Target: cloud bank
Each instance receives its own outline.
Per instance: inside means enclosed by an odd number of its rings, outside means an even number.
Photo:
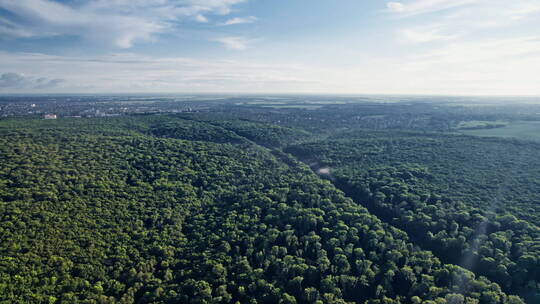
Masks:
[[[36,71],[50,79],[65,79],[60,86],[41,91],[56,93],[70,92],[91,93],[151,93],[168,92],[199,93],[218,92],[271,93],[401,94],[497,95],[540,95],[540,56],[540,36],[526,36],[500,40],[496,39],[474,42],[453,41],[449,46],[397,58],[381,57],[371,57],[362,62],[345,66],[327,65],[312,63],[278,62],[267,63],[263,61],[200,59],[180,57],[157,58],[143,55],[122,53],[103,56],[72,57],[47,55],[35,53],[21,53],[17,54],[0,52],[0,58],[5,70],[16,71],[20,74],[29,75]],[[0,92],[29,92],[24,86],[13,86],[19,80],[9,80],[16,77],[7,75],[9,87],[1,86]]]
[[[329,13],[324,5],[307,16],[296,11],[295,18],[273,17],[265,13],[266,5],[238,6],[241,0],[0,0],[0,36],[5,43],[0,49],[0,92],[116,93],[201,92],[391,94],[510,95],[540,95],[540,2],[536,0],[400,0],[382,2],[359,23],[354,20],[342,24],[334,18],[313,18]],[[286,31],[292,25],[316,20],[317,26],[296,28]],[[145,39],[154,42],[139,48],[126,49]],[[259,14],[267,21],[254,26],[234,26],[256,22]],[[62,40],[66,36],[78,37],[67,43]],[[124,49],[111,51],[110,45]],[[329,32],[328,27],[336,27],[336,31]],[[100,43],[84,44],[80,40]],[[58,48],[49,47],[58,41]]]
[[[6,73],[0,74],[0,89],[8,90],[29,89],[40,90],[53,89],[57,87],[65,81],[62,79],[52,79],[44,77],[30,77],[23,74],[10,72]]]
[[[75,36],[93,42],[100,42],[120,48],[131,48],[135,42],[151,40],[157,34],[166,32],[178,26],[179,22],[189,21],[208,22],[207,15],[228,15],[234,5],[244,2],[244,0],[100,0],[73,1],[66,3],[50,0],[0,0],[0,8],[10,12],[0,18],[0,35],[7,37],[19,38],[38,37]]]

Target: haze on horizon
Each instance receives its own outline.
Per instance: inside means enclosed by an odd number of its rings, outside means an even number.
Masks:
[[[409,0],[398,1],[356,0],[327,1],[321,0],[79,0],[0,0],[0,93],[147,93],[170,92],[195,93],[228,92],[265,93],[401,94],[472,95],[540,95],[540,0],[505,1],[501,0]]]

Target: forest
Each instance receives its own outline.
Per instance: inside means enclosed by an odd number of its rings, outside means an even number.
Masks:
[[[511,304],[534,303],[538,298],[540,278],[540,152],[538,143],[513,139],[480,138],[452,133],[452,127],[460,121],[453,116],[439,121],[419,106],[411,113],[374,107],[330,107],[341,117],[331,122],[318,111],[219,105],[197,113],[163,114],[132,114],[115,117],[66,118],[46,121],[35,117],[3,118],[0,123],[0,303],[354,303],[379,304]]]
[[[332,140],[288,147],[288,151],[302,158],[308,159],[319,167],[329,167],[336,184],[350,196],[364,203],[370,211],[414,237],[417,243],[432,251],[445,261],[463,266],[489,278],[510,290],[517,292],[527,286],[534,290],[540,280],[540,231],[538,227],[539,202],[538,191],[538,143],[509,142],[498,139],[482,139],[453,135],[382,132],[365,134],[360,132]]]

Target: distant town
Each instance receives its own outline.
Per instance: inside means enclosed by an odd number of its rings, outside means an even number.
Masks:
[[[44,119],[54,119],[68,117],[74,118],[91,117],[109,117],[127,114],[142,113],[174,113],[189,112],[207,107],[199,103],[197,104],[187,98],[158,97],[126,97],[104,96],[56,96],[52,97],[38,96],[0,96],[0,117],[8,117],[31,116],[40,117]]]

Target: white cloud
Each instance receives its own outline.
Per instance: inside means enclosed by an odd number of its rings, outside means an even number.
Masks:
[[[400,30],[401,36],[407,41],[415,43],[424,43],[442,41],[449,41],[457,39],[460,36],[456,34],[446,34],[441,31],[440,26],[436,25],[431,25],[429,26],[425,26],[406,29]]]
[[[387,3],[387,11],[400,18],[389,19],[397,38],[394,42],[403,49],[399,57],[391,56],[380,63],[381,67],[380,74],[393,73],[387,79],[389,87],[399,88],[401,92],[417,92],[445,94],[522,95],[540,95],[540,75],[536,72],[540,67],[540,29],[537,25],[540,12],[540,2],[536,0],[507,1],[503,0],[404,0],[403,2]]]
[[[208,21],[208,20],[205,16],[201,15],[196,15],[195,18],[196,21],[202,23],[207,23]]]
[[[518,1],[496,0],[413,0],[407,3],[397,2],[391,2],[387,3],[388,12],[394,13],[391,16],[407,17],[403,19],[398,19],[406,22],[429,23],[435,19],[441,30],[448,32],[456,29],[465,32],[482,29],[490,29],[498,27],[504,27],[518,24],[527,20],[540,17],[540,1],[536,0],[522,0]]]
[[[50,89],[55,88],[59,85],[65,80],[61,79],[52,79],[45,77],[37,77],[27,76],[23,74],[10,72],[9,73],[0,74],[0,89],[14,90],[18,89],[22,89],[29,90],[27,89],[35,90]]]
[[[518,20],[534,15],[536,15],[540,14],[540,1],[536,1],[532,0],[534,1],[517,1],[516,6],[508,11],[507,13],[511,19]]]
[[[391,11],[396,12],[400,12],[404,11],[405,7],[402,3],[398,2],[388,2],[387,4],[387,8]]]
[[[33,33],[19,26],[19,25],[10,21],[6,19],[0,19],[0,36],[17,37],[23,37],[25,38],[32,37]]]
[[[172,30],[178,22],[186,18],[200,22],[208,22],[206,15],[210,14],[223,15],[230,13],[232,6],[246,0],[101,0],[89,0],[72,2],[65,4],[51,0],[0,0],[0,8],[8,11],[17,17],[12,18],[6,17],[0,21],[0,34],[9,37],[39,37],[73,35],[95,42],[100,42],[110,44],[120,48],[128,48],[138,41],[150,40],[156,34]]]
[[[50,79],[66,79],[60,86],[47,90],[54,92],[106,93],[123,92],[242,92],[263,93],[272,92],[295,93],[307,92],[312,93],[365,94],[434,94],[467,95],[540,95],[540,36],[525,36],[501,40],[495,39],[486,41],[470,42],[454,41],[441,47],[398,57],[368,56],[362,62],[341,66],[279,61],[270,63],[265,60],[249,61],[242,58],[235,60],[207,60],[174,57],[158,58],[127,53],[96,57],[67,57],[38,54],[0,52],[0,69],[30,75],[36,71]],[[34,90],[20,88],[16,90],[4,88],[3,91],[28,93]]]
[[[160,58],[125,53],[116,55],[93,57],[72,57],[0,52],[0,72],[16,72],[6,76],[4,83],[17,83],[18,75],[33,79],[67,79],[59,85],[48,90],[66,92],[280,92],[422,94],[470,94],[507,95],[540,94],[540,27],[537,27],[540,4],[537,0],[508,1],[504,0],[451,1],[433,0],[398,0],[388,5],[385,26],[373,29],[382,39],[368,40],[360,35],[347,35],[346,39],[318,36],[316,43],[302,38],[270,43],[258,43],[257,52],[225,52],[225,56],[236,60],[208,60],[176,57]],[[0,36],[25,36],[77,35],[85,39],[109,43],[126,48],[141,40],[154,39],[157,33],[173,30],[178,21],[195,22],[199,15],[211,20],[216,15],[228,15],[239,1],[211,0],[94,0],[90,1],[72,0],[70,5],[56,3],[50,0],[0,0],[0,7],[10,7],[10,11],[16,11],[19,19],[0,19]],[[202,39],[209,39],[233,50],[245,50],[256,41],[239,32],[235,34],[230,28],[220,28],[222,37],[215,33],[204,33]],[[34,85],[9,89],[27,93],[34,90]],[[239,19],[220,16],[219,20],[228,20],[230,24],[238,24]],[[388,39],[390,33],[396,33],[396,39]],[[28,3],[47,4],[34,6]],[[2,91],[9,91],[6,84]]]
[[[540,36],[523,36],[503,39],[491,39],[479,41],[455,42],[443,47],[423,53],[417,57],[417,62],[421,62],[425,65],[454,65],[457,67],[465,69],[471,69],[473,65],[482,65],[484,68],[477,70],[486,70],[485,67],[495,70],[499,67],[516,63],[530,61],[532,66],[540,60]],[[539,78],[538,76],[532,78]]]
[[[229,19],[220,25],[226,26],[231,25],[244,24],[248,24],[253,23],[257,21],[257,18],[254,16],[250,16],[246,17],[237,17]]]
[[[246,50],[250,41],[243,37],[229,36],[227,37],[220,37],[213,40],[222,44],[227,48],[233,50]]]
[[[443,94],[480,95],[540,95],[540,76],[537,72],[540,68],[540,36],[525,36],[505,39],[491,39],[479,41],[453,41],[446,45],[431,50],[421,51],[414,55],[404,56],[401,60],[389,59],[381,64],[383,70],[388,69],[392,76],[388,79],[390,85],[405,91]],[[398,79],[403,80],[400,84]],[[396,82],[392,83],[393,78]]]
[[[414,0],[406,3],[400,2],[388,2],[387,5],[388,10],[392,12],[397,13],[408,15],[414,15],[439,11],[446,10],[452,8],[460,7],[469,5],[484,1],[485,0]]]
[[[0,69],[16,71],[20,74],[32,73],[34,71],[40,71],[40,75],[48,75],[49,79],[61,78],[66,79],[60,87],[49,89],[53,92],[109,93],[120,92],[243,92],[296,91],[301,90],[308,91],[310,87],[317,87],[315,78],[316,74],[308,67],[292,64],[271,64],[251,62],[244,60],[203,60],[179,57],[158,58],[126,53],[95,57],[77,57],[55,56],[36,53],[12,53],[0,52]],[[33,91],[26,88],[3,87],[0,91],[29,93]]]

